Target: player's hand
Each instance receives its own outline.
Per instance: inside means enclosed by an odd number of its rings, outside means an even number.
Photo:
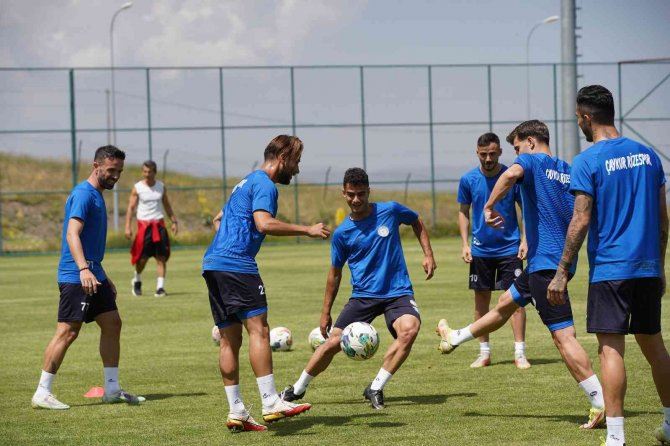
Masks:
[[[174,236],[177,236],[178,232],[178,222],[176,221],[172,221],[171,226],[171,230]]]
[[[429,255],[425,255],[422,264],[424,271],[426,274],[426,280],[430,280],[433,276],[435,270],[437,267],[433,254]]]
[[[131,240],[132,238],[132,229],[130,227],[126,227],[125,230],[125,235],[126,239]]]
[[[96,293],[98,285],[102,285],[97,279],[93,273],[89,269],[85,269],[80,272],[80,279],[84,292],[88,295],[92,295]]]
[[[317,238],[326,239],[330,236],[331,232],[329,228],[322,223],[318,223],[308,228],[308,236],[312,238]]]
[[[326,339],[329,337],[329,333],[332,325],[332,318],[330,314],[331,313],[324,313],[321,315],[320,326],[321,335]]]
[[[559,269],[554,277],[548,286],[547,295],[548,300],[551,305],[563,305],[566,301],[565,297],[567,285],[567,276],[563,270]]]
[[[527,256],[528,249],[526,241],[523,238],[520,243],[520,244],[517,257],[521,260],[525,260]]]
[[[496,229],[504,229],[504,225],[505,221],[503,216],[499,212],[494,209],[490,209],[484,208],[484,215],[485,223],[490,226]]]
[[[462,258],[465,263],[471,263],[472,261],[472,257],[471,250],[470,246],[465,245],[467,246],[463,246],[462,251]]]

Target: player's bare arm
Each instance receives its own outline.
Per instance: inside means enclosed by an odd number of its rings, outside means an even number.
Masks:
[[[219,211],[219,212],[214,218],[212,221],[215,232],[216,230],[217,232],[219,228],[221,223],[221,220],[223,216],[223,211]]]
[[[486,224],[494,228],[503,228],[505,223],[502,215],[493,208],[510,190],[519,180],[523,178],[524,170],[519,164],[514,164],[504,172],[497,181],[491,193],[487,202],[484,206],[484,218]]]
[[[342,275],[342,268],[331,266],[328,275],[320,323],[320,327],[321,333],[324,338],[328,338],[328,332],[332,325],[331,311],[340,286]]]
[[[461,203],[460,206],[458,216],[458,222],[459,230],[462,242],[462,258],[465,263],[472,263],[472,257],[471,250],[468,238],[470,231],[470,205]]]
[[[101,284],[90,270],[84,254],[80,235],[84,227],[84,222],[76,218],[70,218],[67,229],[66,238],[72,256],[80,272],[80,278],[82,286],[87,295],[94,295],[97,291],[97,286]]]
[[[524,261],[527,257],[528,248],[526,239],[525,234],[525,226],[523,222],[523,218],[519,218],[518,223],[520,234],[520,242],[518,254],[518,258]],[[521,207],[519,204],[519,208],[521,211]]]
[[[176,216],[171,206],[167,193],[167,190],[164,186],[164,190],[162,200],[163,206],[167,214],[171,221],[171,228],[172,234],[176,236],[178,232],[178,221]]]
[[[259,210],[253,213],[255,225],[258,231],[263,234],[279,236],[297,236],[302,235],[315,238],[327,239],[330,235],[331,231],[322,222],[311,226],[298,225],[284,222],[274,218],[269,212]]]
[[[659,191],[659,210],[660,232],[660,258],[663,286],[663,294],[665,294],[666,285],[665,270],[665,261],[668,239],[669,223],[666,200],[666,189],[664,184]]]
[[[129,196],[129,201],[126,213],[125,226],[125,235],[128,240],[132,239],[132,226],[131,228],[132,221],[132,217],[136,211],[139,199],[139,196],[134,186]]]
[[[564,250],[554,278],[548,288],[548,300],[553,305],[559,305],[565,303],[565,292],[568,280],[568,273],[571,267],[575,257],[580,249],[587,234],[592,212],[593,198],[588,194],[581,192],[576,193],[573,215],[567,232]]]
[[[417,218],[417,220],[411,224],[415,235],[419,242],[424,254],[424,258],[422,264],[424,270],[426,274],[426,280],[429,280],[433,277],[435,269],[437,268],[433,253],[427,228],[421,218]]]

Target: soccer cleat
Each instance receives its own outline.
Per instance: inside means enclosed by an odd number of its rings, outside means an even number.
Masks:
[[[248,412],[241,414],[229,413],[226,424],[227,428],[232,432],[235,433],[247,431],[266,431],[267,427],[255,421]]]
[[[118,392],[110,395],[105,393],[102,398],[102,401],[106,403],[120,403],[124,402],[130,405],[136,405],[147,400],[141,396],[136,396],[128,393],[122,390]]]
[[[366,400],[369,400],[373,409],[379,410],[384,409],[384,399],[383,390],[372,390],[369,384],[364,391],[363,394]]]
[[[588,421],[580,426],[581,429],[595,429],[605,424],[605,408],[596,408],[592,407],[589,412],[589,417]]]
[[[600,437],[601,442],[600,446],[607,446],[607,441],[605,437]],[[624,443],[623,446],[626,446],[626,443]]]
[[[131,281],[132,290],[132,294],[135,296],[141,296],[142,294],[142,283],[141,281],[137,281],[133,278]]]
[[[490,355],[488,355],[480,353],[476,359],[470,366],[470,368],[481,368],[486,367],[491,365]]]
[[[519,355],[515,355],[515,359],[514,362],[516,367],[521,370],[525,370],[531,368],[531,364],[530,363],[527,359],[525,355],[521,354]]]
[[[298,415],[311,409],[311,404],[305,403],[297,404],[282,400],[281,398],[277,398],[277,399],[271,408],[263,408],[262,414],[265,422],[270,423],[278,421],[284,418],[289,418]]]
[[[657,428],[654,432],[654,438],[662,445],[670,445],[670,426],[667,430],[662,426]]]
[[[166,297],[167,295],[167,294],[164,288],[158,288],[155,292],[154,296],[157,297]]]
[[[449,335],[453,330],[449,327],[447,322],[445,319],[441,319],[438,323],[437,327],[435,331],[441,339],[438,349],[440,351],[444,354],[448,354],[455,350],[458,345],[453,345],[448,341]]]
[[[47,393],[39,395],[36,393],[32,398],[31,402],[31,406],[36,409],[40,409],[61,410],[66,410],[71,407],[57,400],[53,394]]]
[[[306,392],[306,389],[303,393],[299,394],[294,393],[294,388],[292,385],[288,385],[279,395],[279,397],[283,400],[289,402],[295,401],[303,398]]]

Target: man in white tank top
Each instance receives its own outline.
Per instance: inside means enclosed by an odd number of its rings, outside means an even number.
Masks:
[[[167,261],[170,255],[170,246],[168,234],[164,221],[164,216],[166,212],[171,221],[171,230],[174,236],[178,231],[178,223],[167,196],[164,184],[156,179],[157,167],[154,161],[144,161],[142,168],[143,180],[136,183],[132,189],[126,214],[125,236],[130,240],[134,235],[131,227],[132,215],[136,212],[138,230],[131,248],[131,262],[135,267],[135,273],[131,282],[133,295],[138,296],[142,294],[141,274],[144,269],[149,258],[155,257],[157,264],[157,281],[155,297],[163,297],[167,295],[164,287]]]

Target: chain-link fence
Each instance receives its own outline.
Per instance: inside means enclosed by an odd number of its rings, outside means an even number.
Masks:
[[[134,182],[140,179],[138,166],[146,159],[155,159],[165,180],[169,196],[185,227],[177,242],[187,244],[206,243],[211,235],[211,217],[217,213],[236,181],[261,164],[264,146],[279,133],[296,134],[305,142],[300,174],[290,187],[280,189],[280,216],[287,220],[307,223],[323,220],[332,224],[338,208],[346,207],[338,191],[344,170],[355,165],[368,170],[376,200],[400,200],[417,209],[428,223],[437,229],[454,227],[456,207],[453,193],[461,173],[476,166],[475,141],[480,134],[493,130],[503,139],[516,124],[532,116],[549,124],[554,152],[562,157],[574,150],[561,144],[561,127],[575,122],[561,118],[560,64],[487,64],[479,65],[440,65],[237,67],[83,68],[0,68],[0,162],[0,252],[58,249],[64,201],[71,187],[88,176],[94,148],[111,142],[127,151],[127,167],[115,192],[106,193],[110,215],[110,246],[124,245],[123,230],[128,194]],[[656,148],[666,163],[670,146],[665,139],[670,128],[670,61],[579,64],[580,85],[598,83],[607,86],[616,97],[618,125],[623,133]],[[502,162],[512,163],[513,151],[504,143]]]

